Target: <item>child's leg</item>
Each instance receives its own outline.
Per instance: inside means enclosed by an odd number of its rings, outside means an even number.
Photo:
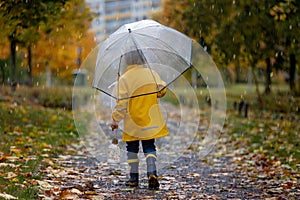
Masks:
[[[156,154],[155,140],[153,139],[149,140],[144,140],[142,141],[143,151],[145,155],[147,163],[147,173],[148,179],[149,189],[157,189],[159,188],[159,184],[157,179],[156,160],[157,159]]]
[[[138,186],[138,181],[139,177],[138,172],[139,162],[138,157],[139,145],[139,141],[129,141],[131,142],[126,142],[127,146],[126,145],[127,151],[127,156],[128,160],[127,160],[130,167],[130,178],[126,183],[127,186]]]
[[[156,153],[155,140],[153,139],[149,140],[142,140],[142,145],[144,154],[146,158],[147,164],[147,175],[153,174],[156,175],[156,168],[155,164],[156,158]]]

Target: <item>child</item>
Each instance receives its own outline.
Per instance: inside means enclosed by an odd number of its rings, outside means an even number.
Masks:
[[[158,102],[158,98],[162,97],[166,92],[165,84],[156,72],[150,69],[144,61],[145,59],[142,55],[142,53],[137,50],[125,54],[124,57],[127,67],[125,72],[119,79],[117,90],[118,100],[112,115],[112,119],[111,126],[112,130],[117,129],[119,121],[124,120],[124,131],[122,135],[122,141],[126,142],[128,162],[130,169],[130,178],[126,183],[127,186],[137,187],[139,180],[139,162],[138,158],[139,144],[141,142],[144,154],[146,158],[147,165],[148,187],[150,189],[159,189],[159,183],[157,178],[156,161],[156,153],[155,138],[162,137],[168,135],[168,130],[160,107]]]

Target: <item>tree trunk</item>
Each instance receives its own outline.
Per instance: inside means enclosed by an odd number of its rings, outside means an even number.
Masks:
[[[28,68],[27,70],[28,74],[28,80],[27,85],[31,87],[33,86],[33,82],[32,71],[32,55],[31,46],[30,44],[27,48],[28,54],[27,60]]]
[[[240,73],[241,73],[240,63],[238,58],[236,59],[235,60],[235,64],[236,78],[235,83],[241,83]]]
[[[252,69],[252,74],[255,84],[256,91],[258,103],[259,104],[259,108],[262,109],[263,107],[263,103],[261,95],[259,89],[259,85],[258,80],[253,68]]]
[[[296,58],[294,53],[293,53],[291,54],[290,55],[290,64],[289,77],[290,75],[289,82],[290,89],[293,93],[295,90],[295,81],[296,65]]]
[[[265,90],[265,94],[269,94],[271,91],[271,86],[272,82],[271,81],[271,77],[272,69],[271,62],[270,58],[267,58],[266,61],[267,68],[266,69],[266,75]]]
[[[14,36],[9,37],[10,39],[10,50],[11,56],[10,54],[11,63],[10,78],[10,82],[11,90],[13,93],[16,89],[16,85],[17,85],[15,77],[16,75],[16,38],[15,40]]]
[[[51,80],[51,69],[50,68],[48,60],[46,63],[46,86],[49,87],[52,85]]]
[[[0,63],[1,73],[2,77],[1,78],[1,84],[3,84],[4,86],[5,82],[5,73],[4,66],[5,68],[5,63],[2,59]]]

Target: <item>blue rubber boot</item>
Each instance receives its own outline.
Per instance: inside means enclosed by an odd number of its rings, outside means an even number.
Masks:
[[[155,161],[156,163],[156,158],[154,157],[148,157],[146,161],[147,161],[147,168],[148,184],[148,188],[151,190],[158,190],[160,184],[159,184],[157,175],[156,166]]]
[[[137,162],[133,163],[128,164],[130,165],[130,177],[128,181],[126,181],[125,185],[127,186],[134,187],[138,187],[139,181],[139,176],[138,169],[139,163]]]

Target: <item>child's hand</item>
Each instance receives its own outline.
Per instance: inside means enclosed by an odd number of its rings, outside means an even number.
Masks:
[[[117,122],[113,120],[110,125],[110,126],[113,132],[115,129],[118,129],[118,123]]]

